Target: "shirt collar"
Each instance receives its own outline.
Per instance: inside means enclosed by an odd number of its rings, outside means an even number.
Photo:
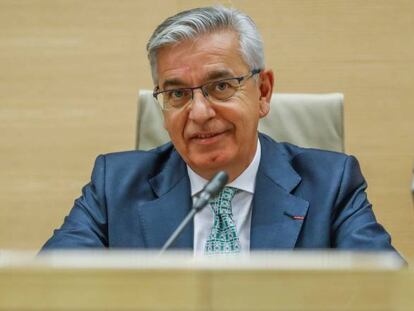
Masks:
[[[260,161],[261,155],[261,149],[260,140],[258,139],[256,151],[255,155],[253,159],[247,168],[237,178],[227,185],[253,194],[255,189],[256,177]],[[195,173],[187,164],[187,170],[190,181],[191,187],[191,195],[193,196],[202,190],[203,186],[209,181]]]

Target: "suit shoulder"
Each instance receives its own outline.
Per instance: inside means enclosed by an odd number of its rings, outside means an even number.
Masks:
[[[133,170],[139,168],[143,169],[148,172],[152,172],[154,174],[161,169],[163,165],[171,156],[174,152],[174,149],[171,143],[166,144],[161,146],[147,151],[135,150],[116,152],[109,153],[98,156],[96,162],[103,161],[107,170],[123,171],[124,170]]]
[[[105,157],[107,161],[121,161],[136,160],[137,158],[142,159],[154,159],[167,156],[172,152],[174,148],[170,142],[166,144],[153,149],[147,150],[132,150],[113,152],[108,153],[101,155]]]
[[[324,157],[340,159],[344,159],[348,157],[346,154],[339,152],[325,150],[314,148],[301,147],[287,142],[278,142],[266,135],[260,132],[260,136],[261,143],[267,146],[271,146],[276,149],[277,152],[279,152],[292,159],[303,156],[308,157]]]
[[[276,154],[282,155],[295,169],[303,170],[304,169],[328,170],[331,168],[342,168],[348,159],[352,162],[357,162],[355,158],[344,153],[319,149],[302,147],[286,142],[277,142],[268,136],[261,134],[262,138],[261,142],[265,144],[267,147],[272,146],[270,149],[276,150]]]
[[[333,151],[314,148],[309,148],[297,146],[289,143],[282,143],[283,147],[289,155],[291,155],[292,159],[295,160],[304,158],[308,159],[330,159],[334,161],[344,161],[350,156],[344,153]]]
[[[324,185],[330,184],[332,186],[344,180],[352,180],[353,184],[358,185],[364,182],[364,178],[358,161],[354,156],[343,153],[331,151],[312,148],[305,148],[287,143],[280,143],[279,148],[283,150],[293,169],[301,176],[302,180],[308,181],[313,184]]]
[[[286,143],[282,143],[283,147],[288,156],[291,160],[290,161],[293,168],[302,175],[306,174],[315,175],[313,174],[324,175],[341,179],[345,171],[355,172],[359,177],[360,173],[360,167],[358,161],[354,156],[339,152],[310,148],[305,148]]]

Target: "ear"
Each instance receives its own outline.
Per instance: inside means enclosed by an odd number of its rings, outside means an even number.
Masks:
[[[274,79],[274,75],[272,70],[264,70],[260,73],[258,82],[259,84],[259,90],[260,94],[259,103],[260,107],[259,108],[259,114],[260,118],[262,118],[266,116],[270,110],[270,103],[273,91]]]

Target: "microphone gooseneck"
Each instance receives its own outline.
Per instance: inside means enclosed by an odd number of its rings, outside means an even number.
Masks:
[[[193,204],[193,208],[199,210],[206,206],[209,200],[213,198],[223,189],[226,184],[228,180],[228,175],[225,171],[220,171],[207,183],[198,196]]]
[[[170,237],[164,245],[161,250],[159,254],[161,255],[164,251],[170,247],[182,232],[183,230],[197,212],[201,211],[208,203],[210,199],[214,198],[224,187],[228,180],[228,175],[225,171],[220,171],[206,184],[198,196],[193,199],[193,205],[191,210]]]

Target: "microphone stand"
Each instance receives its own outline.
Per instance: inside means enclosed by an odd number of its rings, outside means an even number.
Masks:
[[[191,210],[180,224],[166,242],[162,248],[159,254],[160,255],[164,253],[175,241],[190,221],[192,220],[196,213],[203,209],[205,205],[198,208],[195,205],[196,200],[197,202],[197,198],[194,198],[193,203],[193,207]]]
[[[162,255],[175,241],[184,229],[188,223],[192,220],[196,213],[202,210],[207,204],[209,200],[217,195],[224,187],[228,180],[228,176],[226,172],[220,171],[209,181],[200,193],[199,196],[193,198],[192,207],[191,211],[187,215],[184,219],[176,229],[161,249],[159,255]]]

